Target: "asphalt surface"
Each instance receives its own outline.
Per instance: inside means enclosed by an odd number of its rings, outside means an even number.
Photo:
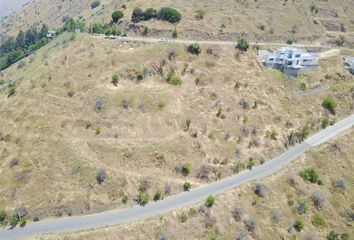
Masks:
[[[0,229],[0,240],[15,240],[30,236],[48,233],[55,233],[72,232],[120,224],[143,219],[169,212],[173,210],[178,209],[191,204],[205,200],[210,195],[215,195],[220,194],[229,189],[234,188],[251,181],[256,181],[273,174],[295,158],[311,148],[319,145],[339,135],[354,126],[354,115],[351,115],[334,125],[314,135],[303,143],[296,146],[280,156],[248,171],[243,172],[237,175],[214,182],[194,189],[189,192],[185,192],[169,197],[157,202],[150,203],[143,207],[137,206],[132,208],[113,210],[91,215],[79,216],[49,220],[45,220],[38,222],[31,223],[22,228],[18,227],[11,230],[5,229]]]

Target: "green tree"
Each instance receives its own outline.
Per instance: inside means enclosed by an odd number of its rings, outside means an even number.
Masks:
[[[161,189],[157,189],[157,190],[154,196],[154,201],[157,201],[162,199],[163,198],[163,194]]]
[[[330,96],[329,96],[325,98],[322,104],[322,107],[328,110],[334,115],[336,114],[336,110],[337,104],[334,98]]]
[[[76,30],[76,23],[74,19],[73,18],[69,18],[65,21],[64,26],[64,31],[73,32]]]
[[[149,199],[149,198],[148,194],[144,193],[145,192],[140,192],[138,196],[138,201],[139,205],[144,206],[148,203]]]
[[[185,163],[182,168],[182,171],[183,175],[188,176],[190,174],[192,167],[193,166],[189,163]]]
[[[185,182],[183,186],[184,191],[189,191],[191,189],[192,185],[190,182]]]
[[[122,198],[122,202],[123,204],[127,204],[127,203],[129,199],[130,198],[126,195],[125,194]]]
[[[197,43],[195,43],[188,46],[188,52],[195,55],[199,55],[201,52],[201,48],[199,44]]]
[[[247,40],[243,38],[238,38],[236,48],[243,52],[247,51],[249,47],[249,44]]]
[[[172,37],[176,39],[177,37],[178,39],[178,33],[176,28],[174,28],[174,30],[172,32]]]
[[[124,13],[121,11],[116,11],[112,13],[112,21],[115,23],[117,23],[120,19],[124,17]]]
[[[21,30],[17,36],[16,41],[17,46],[20,48],[25,48],[26,44],[25,39],[25,35],[23,31]]]
[[[40,30],[39,34],[40,38],[45,38],[47,35],[49,29],[47,25],[45,24],[43,24]]]
[[[313,167],[309,168],[308,168],[300,172],[299,174],[303,179],[312,183],[316,183],[320,185],[322,184],[322,182],[319,175]]]
[[[112,77],[112,82],[116,87],[119,81],[119,76],[116,74],[115,73]]]
[[[143,9],[138,8],[134,8],[133,12],[132,13],[132,22],[136,23],[142,21],[146,20],[145,19],[145,15],[143,11],[141,10]]]
[[[304,228],[304,224],[302,220],[301,219],[297,219],[294,224],[294,228],[299,232]]]
[[[165,21],[167,21],[171,23],[176,23],[180,21],[182,17],[182,15],[176,10],[172,8],[168,7],[164,7],[159,10],[158,15],[157,17],[162,20]]]
[[[0,211],[0,223],[1,223],[6,219],[7,215],[5,212],[6,211],[1,210],[3,211]]]
[[[214,205],[216,200],[214,196],[210,195],[206,200],[205,205],[210,208]]]

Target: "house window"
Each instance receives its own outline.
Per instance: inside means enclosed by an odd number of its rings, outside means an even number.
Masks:
[[[285,64],[289,66],[293,64],[293,62],[291,61],[289,61]]]
[[[300,58],[301,54],[297,54],[296,53],[295,58]]]
[[[274,61],[274,58],[269,58],[269,61]]]

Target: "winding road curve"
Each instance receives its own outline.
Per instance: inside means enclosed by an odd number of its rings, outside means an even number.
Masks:
[[[185,192],[169,197],[157,202],[151,203],[143,207],[137,206],[132,208],[113,210],[91,215],[80,216],[56,219],[52,220],[45,220],[38,222],[31,223],[23,228],[18,227],[11,230],[5,229],[0,229],[0,239],[9,240],[16,240],[35,235],[50,233],[55,233],[72,232],[120,224],[143,219],[169,212],[173,210],[181,208],[190,204],[202,201],[212,194],[215,195],[220,194],[229,189],[234,188],[251,181],[258,180],[275,173],[292,160],[309,149],[317,146],[333,138],[350,129],[354,126],[354,115],[351,115],[334,125],[314,135],[303,143],[296,146],[280,156],[248,171],[243,172],[237,175],[220,180],[194,189],[189,192]]]

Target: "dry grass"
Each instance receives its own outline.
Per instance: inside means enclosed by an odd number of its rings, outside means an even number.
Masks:
[[[163,235],[169,239],[235,239],[245,228],[245,222],[250,219],[255,219],[257,223],[256,230],[249,239],[304,239],[308,236],[314,236],[318,239],[326,239],[327,234],[331,231],[348,234],[349,238],[353,235],[353,221],[349,219],[346,213],[347,208],[353,210],[354,194],[353,161],[354,151],[352,147],[353,131],[317,148],[312,150],[295,160],[285,168],[276,174],[263,180],[266,187],[267,194],[265,198],[258,198],[254,192],[255,183],[251,183],[242,187],[229,191],[217,197],[216,204],[210,211],[216,221],[214,225],[208,228],[204,227],[205,216],[200,213],[193,214],[193,209],[198,210],[203,203],[198,204],[158,217],[138,222],[96,230],[84,231],[80,233],[49,235],[30,239],[56,240],[97,239],[160,239]],[[314,167],[323,181],[323,185],[321,186],[304,181],[297,173],[308,167]],[[326,201],[322,209],[318,209],[312,204],[311,196],[319,191],[326,197]],[[288,230],[295,218],[302,218],[305,227],[301,232],[293,231],[289,234]],[[344,179],[348,185],[343,193],[333,187],[333,183],[339,179]],[[303,201],[308,203],[307,213],[300,215],[296,213],[295,208],[298,203]],[[244,215],[240,221],[235,221],[231,213],[236,208],[244,209]],[[313,222],[314,214],[320,214],[325,221],[325,226],[316,226]],[[274,208],[281,212],[281,220],[278,224],[272,219]],[[184,224],[179,218],[184,214],[188,215],[188,219]],[[333,144],[338,144],[340,151],[333,150]]]
[[[158,8],[168,6],[178,9],[183,15],[182,21],[176,26],[180,38],[199,39],[220,39],[233,40],[238,36],[243,35],[250,39],[260,41],[285,41],[290,37],[301,41],[312,42],[326,40],[332,42],[341,35],[346,36],[347,40],[354,43],[353,33],[354,28],[353,19],[354,11],[351,0],[331,1],[281,1],[270,0],[260,1],[234,1],[230,0],[201,2],[196,0],[186,1],[174,1],[170,0],[158,1],[144,1],[140,0],[124,1],[102,0],[100,8],[90,9],[91,0],[85,0],[78,3],[67,0],[61,1],[37,0],[34,4],[28,5],[19,13],[3,21],[1,26],[2,32],[13,34],[18,29],[25,29],[33,25],[45,22],[54,27],[62,26],[62,16],[70,16],[86,21],[87,25],[93,22],[109,22],[113,11],[121,8],[122,4],[126,4],[125,16],[122,24],[122,28],[130,24],[131,13],[136,6],[145,9],[151,7]],[[138,25],[149,26],[149,35],[170,37],[175,25],[154,21],[150,21]],[[201,20],[197,20],[195,16],[198,10],[205,10],[205,17]],[[313,3],[319,9],[317,13],[310,10]],[[142,27],[138,33],[142,33]],[[133,30],[128,34],[134,34]],[[222,24],[226,27],[221,29]]]
[[[4,89],[0,99],[0,131],[2,138],[0,142],[1,164],[0,208],[9,211],[14,207],[23,206],[34,216],[44,217],[86,213],[124,206],[121,202],[122,195],[130,196],[128,206],[133,204],[141,181],[148,179],[150,186],[148,193],[152,196],[157,189],[169,184],[172,188],[172,194],[182,191],[183,182],[190,181],[195,186],[234,174],[236,165],[241,170],[246,166],[250,157],[254,157],[257,164],[272,158],[285,150],[284,144],[290,131],[301,128],[309,122],[313,132],[320,130],[321,118],[328,114],[320,107],[325,96],[332,95],[338,100],[338,115],[333,119],[340,119],[349,112],[352,101],[351,90],[354,85],[352,78],[343,67],[339,58],[332,58],[322,62],[323,67],[316,73],[310,73],[298,79],[288,78],[274,71],[264,69],[259,65],[255,53],[251,51],[237,59],[233,47],[212,47],[217,56],[206,54],[206,45],[198,58],[185,52],[185,46],[160,44],[156,45],[125,44],[121,42],[95,38],[84,34],[76,35],[64,34],[26,60],[26,66],[18,70],[16,65],[3,72],[1,79],[14,81],[17,87],[15,96],[8,98]],[[329,92],[295,98],[293,93],[305,79],[310,85],[323,84],[332,86]],[[170,66],[184,80],[181,86],[170,86],[165,79]],[[174,170],[186,163],[192,163],[192,173],[186,178]],[[96,172],[101,168],[106,169],[108,177],[102,186],[96,183]],[[198,178],[198,170],[204,165],[210,168],[206,178]],[[276,141],[265,136],[268,129],[275,129],[279,135]],[[145,79],[138,83],[135,79],[135,73],[144,69],[146,73]],[[117,88],[110,82],[113,74],[121,75]],[[9,167],[10,161],[17,156],[20,160],[18,167]],[[95,103],[98,99],[104,103],[101,111],[95,111]],[[244,109],[239,103],[243,99],[250,103],[251,109]],[[176,60],[169,60],[168,56],[173,49],[177,54]],[[130,101],[129,109],[122,108],[123,99]],[[240,89],[235,90],[235,81],[242,83]],[[253,102],[258,101],[258,109],[252,109]],[[186,129],[186,121],[191,118],[190,128]],[[218,118],[217,113],[221,107],[223,116]],[[161,101],[166,105],[162,110],[159,106]],[[85,126],[88,121],[92,124],[87,130]],[[100,134],[94,133],[99,126]],[[198,77],[200,85],[195,85]],[[71,98],[68,92],[75,93]]]

